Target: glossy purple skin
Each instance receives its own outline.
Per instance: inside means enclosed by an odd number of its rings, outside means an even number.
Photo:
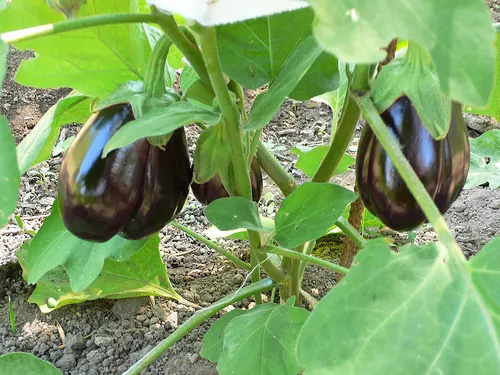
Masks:
[[[212,179],[207,182],[202,184],[198,184],[193,181],[191,188],[196,199],[201,203],[207,205],[213,201],[220,198],[229,197],[228,193],[221,181],[220,177],[217,173]],[[258,202],[262,195],[263,181],[261,169],[256,159],[254,158],[251,165],[251,173],[252,197],[253,201]]]
[[[128,239],[140,239],[148,236],[160,230],[181,211],[186,201],[192,177],[186,138],[184,128],[176,129],[163,151],[160,147],[151,146],[149,152],[145,170],[145,176],[141,192],[141,198],[129,220],[119,235]]]
[[[90,117],[82,128],[66,153],[61,166],[59,180],[59,199],[61,215],[66,228],[77,237],[85,240],[99,242],[106,242],[120,231],[131,215],[140,197],[144,177],[144,166],[146,162],[149,148],[148,140],[139,140],[128,146],[111,152],[105,159],[101,158],[102,153],[107,142],[122,125],[134,119],[131,107],[120,105],[108,108]]]
[[[400,143],[402,151],[442,213],[446,212],[459,195],[467,179],[469,164],[470,152],[466,126],[462,116],[461,105],[453,102],[452,118],[449,131],[445,139],[436,141],[424,127],[415,109],[408,98],[404,96],[394,102],[381,116],[394,137]],[[356,182],[361,198],[367,209],[379,218],[386,226],[399,231],[406,231],[416,228],[426,220],[425,216],[391,161],[376,138],[369,125],[364,127],[361,137],[356,162]]]

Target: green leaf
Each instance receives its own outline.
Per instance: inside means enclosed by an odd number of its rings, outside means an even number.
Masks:
[[[416,41],[429,51],[439,77],[442,92],[447,96],[459,102],[479,106],[487,104],[493,85],[495,51],[493,47],[495,36],[487,6],[482,0],[463,0],[451,2],[446,0],[422,1],[418,0],[400,1],[387,0],[377,1],[351,0],[310,0],[316,15],[314,32],[319,42],[325,49],[344,61],[364,64],[382,61],[386,54],[383,50],[394,37]]]
[[[291,148],[290,152],[300,156],[295,166],[311,178],[313,177],[327,153],[330,147],[325,145],[321,145],[313,148],[305,147],[301,147],[301,150],[297,147]],[[335,169],[334,175],[341,174],[347,171],[355,162],[355,158],[347,154],[344,154],[336,170]]]
[[[295,350],[298,334],[308,316],[308,312],[304,309],[293,306],[294,298],[290,298],[285,305],[269,304],[259,305],[246,313],[232,319],[227,325],[224,332],[223,350],[219,358],[217,369],[221,375],[241,373],[240,374],[276,375],[291,374],[298,374],[302,367],[298,364]]]
[[[244,228],[240,228],[232,230],[226,231],[220,231],[216,226],[211,226],[202,233],[212,240],[222,238],[228,238],[240,240],[244,240],[248,241],[248,231]],[[260,219],[262,224],[265,229],[265,232],[261,232],[261,237],[264,235],[263,242],[267,242],[265,236],[274,231],[275,227],[273,219],[260,215]]]
[[[470,281],[470,273],[464,265],[456,266],[444,246],[438,243],[420,247],[409,245],[402,248],[399,253],[391,251],[385,240],[379,239],[368,242],[355,258],[354,264],[347,276],[318,303],[301,330],[297,349],[300,363],[305,366],[305,374],[364,374],[379,375],[402,374],[411,369],[411,374],[448,374],[459,375],[482,374],[496,374],[500,366],[500,352],[498,310],[493,311],[488,308],[487,295]],[[487,291],[498,293],[499,275],[494,273]],[[492,258],[493,250],[482,261],[494,261],[491,268],[499,270],[498,256]],[[484,264],[480,259],[476,264],[479,270]],[[342,345],[335,344],[342,338]]]
[[[71,87],[90,97],[102,96],[112,91],[118,84],[131,80],[142,80],[151,52],[151,48],[143,24],[115,24],[83,29],[61,33],[15,44],[18,49],[30,49],[36,52],[36,58],[23,61],[16,75],[16,80],[24,85],[40,88]],[[63,16],[51,10],[44,1],[34,0],[14,0],[0,15],[0,33],[64,20]],[[81,8],[80,17],[111,13],[138,13],[140,4],[136,1],[88,0],[86,5]]]
[[[342,214],[346,206],[356,199],[356,195],[352,192],[340,186],[329,183],[320,183],[306,182],[298,188],[283,201],[275,218],[275,233],[274,240],[284,247],[293,248],[308,241],[316,239],[327,232],[329,228],[333,225]]]
[[[221,198],[214,201],[205,209],[205,214],[208,220],[220,230],[227,231],[242,228],[258,231],[266,232],[267,230],[262,223],[259,216],[257,204],[254,202],[243,197],[229,197],[227,198]]]
[[[175,102],[169,106],[153,109],[149,112],[139,119],[129,122],[117,131],[107,144],[103,152],[103,156],[116,149],[124,147],[141,138],[164,135],[168,134],[181,127],[196,122],[201,122],[210,125],[214,125],[218,123],[220,119],[220,114],[195,104],[188,102]]]
[[[471,157],[471,161],[467,181],[464,188],[466,189],[481,185],[488,182],[491,189],[497,189],[500,185],[500,130],[496,129],[484,133],[480,136],[470,141]]]
[[[244,125],[245,130],[252,130],[259,129],[265,126],[267,122],[271,120],[288,94],[296,87],[298,83],[305,75],[311,66],[321,54],[322,50],[316,42],[312,35],[299,44],[293,51],[291,55],[267,91],[258,95],[252,106],[248,120]]]
[[[42,360],[29,353],[19,352],[12,352],[0,356],[0,370],[2,374],[18,375],[22,374],[29,375],[62,375],[62,373],[54,366],[50,363]]]
[[[217,40],[224,72],[241,85],[247,88],[256,89],[269,82],[273,82],[297,45],[312,35],[313,12],[309,8],[298,10],[221,26],[217,27]],[[336,58],[324,52],[314,63],[297,86],[290,95],[297,100],[306,100],[312,97],[334,89],[338,83],[338,74],[336,66]],[[257,6],[252,2],[252,8]]]
[[[238,316],[247,313],[247,310],[238,309],[234,309],[217,320],[210,328],[203,337],[202,348],[200,356],[214,363],[218,361],[220,356],[223,351],[223,343],[224,331],[228,323],[233,319]]]
[[[28,279],[29,284],[37,283],[46,273],[60,265],[64,265],[71,284],[71,289],[76,292],[84,290],[99,276],[106,258],[111,258],[118,261],[129,259],[134,253],[146,247],[154,245],[147,239],[135,241],[129,241],[117,236],[104,243],[87,242],[72,235],[65,227],[61,219],[58,198],[53,205],[51,215],[46,218],[42,226],[30,244],[27,261]]]
[[[496,57],[495,78],[493,87],[493,91],[489,99],[487,106],[483,108],[464,105],[464,111],[484,115],[488,115],[493,117],[498,120],[500,120],[500,32],[497,32],[495,45],[496,51]]]
[[[90,98],[76,92],[72,92],[66,97],[61,99],[46,112],[36,125],[17,147],[17,152],[20,170],[23,175],[30,167],[50,158],[52,151],[58,140],[60,127],[63,125],[75,122],[84,124],[90,115]]]
[[[20,185],[20,175],[16,153],[15,142],[8,122],[6,118],[0,115],[0,193],[0,229],[7,223],[8,223],[9,217],[14,211],[16,207]]]
[[[194,69],[190,66],[185,66],[182,71],[180,79],[180,86],[183,93],[183,97],[193,102],[193,100],[211,107],[214,99],[214,97],[205,87],[201,82],[198,75]]]
[[[104,298],[111,299],[118,299],[153,295],[176,299],[180,299],[179,295],[175,292],[169,280],[159,249],[159,237],[156,235],[151,237],[143,247],[128,259],[123,261],[117,261],[107,258],[99,275],[88,287],[80,291],[72,291],[70,281],[64,267],[59,266],[49,271],[39,279],[35,288],[28,301],[37,304],[44,314],[63,306]],[[31,245],[29,241],[24,243],[16,255],[23,269],[23,275],[24,279],[29,279],[29,270],[27,266],[27,258]]]
[[[0,39],[0,88],[2,87],[4,78],[6,73],[7,63],[8,45],[6,44]]]

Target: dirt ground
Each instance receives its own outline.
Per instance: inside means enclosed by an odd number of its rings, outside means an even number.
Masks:
[[[14,222],[0,231],[0,354],[15,351],[29,352],[52,363],[66,374],[120,374],[194,313],[194,309],[163,298],[156,298],[154,306],[148,298],[117,300],[102,300],[64,307],[47,314],[42,314],[36,305],[26,302],[33,289],[21,278],[21,271],[14,255],[22,242],[31,235],[22,233]],[[201,305],[212,303],[247,282],[247,275],[211,250],[172,227],[165,227],[161,233],[161,250],[173,287],[186,299]],[[272,143],[281,162],[301,183],[307,178],[294,167],[297,157],[288,150],[297,144],[312,146],[328,142],[332,111],[325,105],[316,102],[298,103],[287,101],[264,131],[264,141]],[[490,238],[500,235],[500,189],[494,191],[482,187],[464,191],[445,216],[467,258],[477,252]],[[8,116],[17,142],[21,141],[50,106],[70,91],[66,89],[52,90],[40,90],[19,86],[12,78],[21,60],[31,57],[29,53],[10,50],[8,62],[9,71],[3,88],[0,92],[0,112]],[[57,193],[57,175],[62,158],[60,154],[31,169],[22,179],[20,198],[16,214],[22,217],[27,230],[37,230],[48,213]],[[199,356],[203,335],[219,315],[194,330],[145,370],[143,374],[202,375],[217,374],[215,366]],[[315,266],[308,266],[303,289],[319,299],[335,285],[335,273]],[[200,232],[209,226],[202,212],[203,208],[190,194],[189,201],[178,220]],[[272,201],[276,208],[282,199],[278,190],[265,175],[263,197],[259,208],[273,217]],[[486,129],[498,127],[498,123],[483,117],[467,115],[471,136],[476,136]],[[248,251],[241,242],[222,240],[221,244],[242,258]],[[352,189],[355,175],[352,170],[334,178],[334,182]],[[435,241],[435,232],[425,227],[418,232],[415,243]],[[14,335],[9,328],[8,297],[12,298],[18,332]],[[192,156],[197,132],[194,127],[189,127],[187,132]],[[355,156],[361,123],[348,151]],[[407,235],[385,231],[402,244],[407,240]],[[78,130],[78,125],[68,127],[62,136],[67,138]],[[243,301],[234,306],[247,308],[251,301]],[[490,2],[491,9],[496,12],[500,6],[496,2]]]

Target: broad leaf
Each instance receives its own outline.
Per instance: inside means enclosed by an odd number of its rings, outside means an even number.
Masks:
[[[320,183],[306,182],[298,188],[283,201],[275,218],[275,231],[274,240],[284,247],[293,248],[308,241],[316,239],[327,232],[329,228],[333,225],[342,214],[346,206],[356,199],[356,195],[351,191],[337,185],[326,183]]]
[[[201,24],[207,26],[229,23],[255,18],[260,16],[269,15],[308,6],[307,2],[298,0],[274,0],[271,2],[267,0],[253,0],[251,6],[244,6],[239,2],[232,0],[220,0],[216,1],[196,0],[148,0],[149,5],[154,5],[165,11],[176,13],[186,18],[195,20]]]
[[[20,174],[17,159],[14,139],[8,122],[6,118],[0,115],[0,202],[0,229],[8,222],[10,216],[15,210],[19,192],[20,184]]]
[[[135,252],[152,245],[150,240],[146,239],[135,241],[129,241],[117,236],[104,243],[87,242],[72,235],[65,227],[60,215],[58,198],[53,205],[51,215],[46,218],[41,228],[33,239],[29,249],[27,261],[28,281],[31,284],[38,282],[45,274],[60,265],[64,265],[70,281],[71,289],[76,292],[86,289],[99,276],[106,258],[111,258],[118,261],[129,259]]]
[[[500,130],[494,129],[482,134],[481,136],[470,141],[471,155],[471,163],[465,188],[470,188],[481,185],[488,182],[491,189],[497,189],[500,185]]]
[[[278,75],[269,88],[267,92],[259,94],[252,106],[249,116],[248,121],[243,125],[245,130],[253,130],[261,128],[265,126],[267,122],[271,120],[289,93],[296,87],[298,83],[305,75],[311,66],[321,54],[322,50],[316,42],[313,35],[299,44],[278,74]]]
[[[246,229],[242,228],[226,231],[220,231],[216,226],[211,226],[202,233],[211,239],[228,238],[248,241],[248,233]],[[274,231],[275,227],[273,219],[260,215],[260,219],[262,224],[265,229],[265,232],[261,232],[261,236],[265,236]],[[266,242],[265,237],[262,242]]]
[[[21,375],[19,374],[32,375],[63,375],[55,366],[48,362],[42,360],[29,353],[19,352],[12,352],[0,356],[0,369],[2,374]]]
[[[219,359],[220,355],[223,350],[223,345],[224,331],[227,325],[231,320],[240,315],[247,313],[247,310],[238,309],[234,309],[217,320],[210,328],[203,337],[202,348],[200,356],[207,359],[212,362],[216,363]]]
[[[29,302],[38,304],[42,312],[46,313],[63,306],[102,298],[115,299],[154,295],[169,298],[179,299],[180,297],[174,290],[169,280],[166,269],[159,251],[159,236],[152,236],[143,247],[128,259],[123,261],[117,261],[110,259],[106,259],[98,277],[86,289],[79,291],[72,291],[67,273],[62,265],[51,270],[39,279],[35,289],[29,298]],[[29,279],[29,270],[26,263],[31,244],[26,241],[16,255],[23,269],[23,278]]]
[[[60,100],[48,110],[36,125],[17,147],[17,152],[20,170],[23,175],[32,166],[49,159],[58,139],[60,126],[74,122],[79,123],[84,123],[90,115],[90,98],[73,91],[69,96]]]
[[[6,73],[7,63],[8,45],[6,44],[0,39],[0,88],[2,87],[3,81]]]
[[[453,1],[445,0],[423,1],[419,0],[399,1],[388,0],[376,1],[354,0],[311,0],[310,3],[316,14],[314,29],[316,37],[325,50],[329,51],[343,61],[366,64],[382,61],[386,54],[383,50],[393,38],[413,40],[423,46],[429,51],[438,74],[442,91],[447,96],[456,101],[482,107],[487,104],[493,85],[495,51],[493,47],[495,36],[487,6],[483,0],[467,0]]]
[[[168,134],[181,127],[192,123],[199,122],[205,123],[209,125],[214,125],[219,122],[221,114],[189,102],[176,102],[169,106],[157,108],[152,110],[139,119],[128,123],[118,130],[108,143],[104,149],[103,156],[114,150],[128,145],[141,138],[164,135]]]
[[[232,319],[227,325],[224,331],[223,350],[219,358],[217,369],[221,375],[241,373],[240,374],[277,375],[290,374],[298,374],[302,367],[298,364],[295,351],[298,334],[308,316],[308,312],[304,309],[293,306],[294,298],[287,300],[286,305],[269,304],[259,305],[246,313]]]
[[[227,231],[242,228],[258,231],[267,231],[260,219],[256,203],[243,197],[230,197],[226,198],[221,198],[214,201],[205,209],[205,214],[208,220],[220,230]]]
[[[495,45],[496,51],[496,59],[495,78],[494,82],[493,91],[490,96],[488,104],[485,108],[471,107],[467,105],[464,106],[464,111],[483,115],[487,115],[491,116],[500,121],[500,32],[497,32]]]
[[[321,145],[313,148],[305,147],[300,147],[302,148],[294,147],[289,151],[299,156],[299,158],[295,166],[302,171],[309,177],[312,178],[316,172],[329,149],[329,146]],[[355,158],[347,154],[344,154],[337,168],[334,173],[334,175],[341,174],[347,171],[355,162]]]
[[[117,24],[89,28],[62,33],[15,44],[18,49],[30,49],[36,52],[36,58],[23,61],[16,75],[16,80],[24,85],[40,88],[71,87],[88,96],[93,97],[108,94],[120,83],[135,79],[142,79],[151,53],[151,48],[143,26],[139,24]],[[53,11],[44,1],[34,0],[14,0],[0,15],[0,33],[64,20],[64,16]],[[139,9],[138,1],[88,0],[86,5],[81,8],[80,17],[111,13],[137,13]]]
[[[500,325],[498,319],[498,305],[493,309],[488,297],[497,292],[496,286],[500,281],[500,274],[493,272],[484,291],[470,280],[471,274],[464,263],[457,267],[445,248],[440,243],[419,247],[412,245],[403,247],[399,253],[392,252],[384,239],[369,241],[358,254],[348,275],[319,302],[303,327],[299,338],[298,349],[299,362],[305,366],[305,374],[358,374],[385,375],[406,373],[410,368],[413,375],[438,374],[468,375],[473,374],[496,374],[500,366]],[[483,257],[473,262],[472,275],[481,278],[486,273],[485,264],[491,261],[491,270],[498,270],[500,266],[496,252],[490,250]],[[476,279],[476,284],[485,280]],[[339,339],[343,345],[337,345]]]

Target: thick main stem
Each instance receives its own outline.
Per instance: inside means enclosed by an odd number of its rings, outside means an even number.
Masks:
[[[0,35],[0,39],[6,43],[14,43],[69,31],[104,25],[128,23],[157,23],[161,16],[154,14],[131,14],[127,13],[123,14],[118,13],[116,14],[104,14],[80,18],[63,21],[50,24],[42,25],[4,33]]]
[[[435,229],[440,240],[451,252],[459,263],[465,264],[465,257],[456,242],[454,237],[439,210],[401,150],[399,144],[393,137],[382,119],[368,94],[359,96],[353,93],[352,95],[359,107],[363,116],[368,122],[374,133],[395,166],[405,183],[431,224]]]
[[[225,297],[214,304],[197,312],[190,318],[180,326],[173,333],[158,344],[143,357],[125,372],[124,375],[137,375],[150,364],[178,341],[185,336],[196,327],[226,307],[230,305],[254,294],[260,294],[264,291],[269,290],[277,285],[270,279],[265,279],[240,289],[233,294]]]

